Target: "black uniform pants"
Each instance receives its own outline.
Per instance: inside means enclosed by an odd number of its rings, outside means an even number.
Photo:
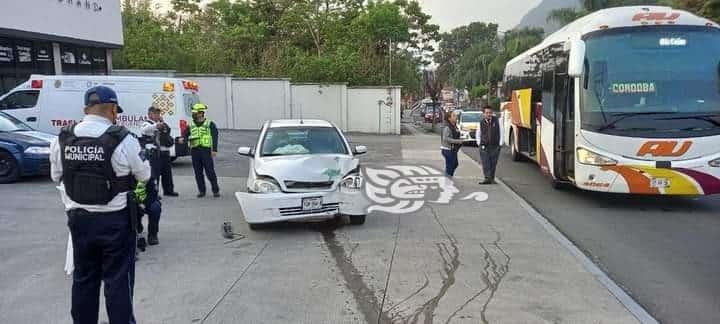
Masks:
[[[161,216],[162,210],[162,205],[159,199],[148,203],[145,203],[145,207],[140,214],[138,212],[138,226],[137,230],[138,234],[143,233],[144,227],[142,223],[142,219],[144,215],[148,215],[148,234],[151,236],[157,236],[159,229],[159,221]]]
[[[486,180],[494,180],[496,168],[500,152],[500,146],[496,145],[480,145],[480,156],[484,175]]]
[[[206,193],[206,187],[204,173],[206,174],[208,179],[210,182],[213,193],[218,193],[220,189],[218,185],[217,178],[214,167],[214,163],[211,151],[209,148],[192,148],[191,153],[192,163],[199,193]]]
[[[104,283],[104,292],[107,312],[110,324],[123,323],[135,323],[133,312],[133,290],[134,284],[136,235],[131,227],[130,217],[128,209],[114,212],[100,213],[93,213],[80,209],[68,211],[68,226],[72,235],[74,264],[72,291],[71,314],[75,324],[98,323],[100,283]]]
[[[160,181],[162,185],[164,195],[165,194],[174,192],[174,184],[172,174],[171,156],[169,151],[158,151],[151,157],[150,161],[152,173],[152,178],[156,181]]]

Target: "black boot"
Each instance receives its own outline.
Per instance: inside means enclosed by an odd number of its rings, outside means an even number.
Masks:
[[[157,234],[149,234],[148,237],[148,244],[152,246],[154,245],[158,245],[159,244],[159,240],[158,239]]]
[[[137,238],[137,247],[141,252],[145,252],[147,244],[145,238],[141,236]]]

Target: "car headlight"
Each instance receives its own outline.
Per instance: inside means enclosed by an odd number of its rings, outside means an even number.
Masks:
[[[24,153],[29,154],[34,154],[43,155],[50,154],[50,149],[49,147],[39,146],[30,146],[32,147],[28,147],[24,152]]]
[[[608,157],[601,155],[583,148],[577,148],[577,156],[578,162],[583,164],[599,166],[616,165],[617,161]]]
[[[720,158],[717,159],[713,160],[712,160],[707,163],[712,167],[720,167]]]
[[[268,178],[256,178],[253,182],[250,188],[249,188],[251,192],[258,193],[276,193],[280,192],[280,187],[278,183],[274,179]]]
[[[340,182],[341,186],[346,188],[353,189],[361,189],[363,185],[363,179],[361,176],[357,175],[351,175],[346,177]]]

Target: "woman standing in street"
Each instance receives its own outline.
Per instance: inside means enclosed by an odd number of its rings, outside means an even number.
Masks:
[[[445,160],[445,175],[452,178],[459,164],[458,159],[458,152],[464,142],[460,138],[460,133],[456,126],[457,114],[453,111],[446,113],[446,124],[443,128],[441,134],[441,152]]]

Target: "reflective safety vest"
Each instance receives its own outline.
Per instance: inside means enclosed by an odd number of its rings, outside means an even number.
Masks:
[[[193,121],[190,126],[190,133],[189,140],[190,148],[212,148],[212,136],[210,128],[210,120],[206,119],[203,124],[199,125],[199,126]]]

